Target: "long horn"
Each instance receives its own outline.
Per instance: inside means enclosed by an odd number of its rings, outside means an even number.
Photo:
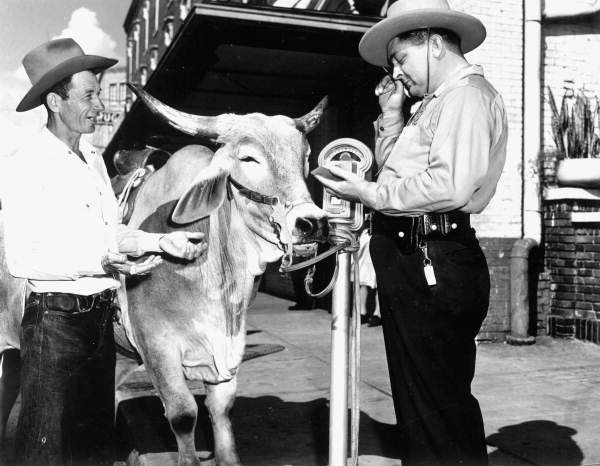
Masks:
[[[328,96],[325,96],[315,107],[314,109],[305,115],[299,118],[295,118],[294,121],[297,129],[302,132],[306,134],[310,133],[319,123],[322,116],[324,110],[328,103]]]
[[[216,139],[219,135],[216,128],[216,117],[204,116],[189,114],[175,109],[163,103],[149,94],[140,87],[134,84],[127,83],[130,88],[148,107],[155,115],[157,115],[176,129],[188,135],[205,137]]]

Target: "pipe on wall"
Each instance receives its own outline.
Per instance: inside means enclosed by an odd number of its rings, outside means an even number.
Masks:
[[[539,158],[542,137],[541,128],[542,101],[541,94],[542,42],[541,22],[542,18],[542,0],[523,0],[524,16],[524,68],[523,91],[524,102],[523,113],[523,156],[522,161],[523,183],[523,220],[522,239],[516,241],[511,252],[510,268],[511,296],[511,333],[507,339],[508,344],[529,344],[535,342],[534,338],[528,336],[529,320],[529,292],[528,267],[530,250],[541,243],[541,203],[539,169]]]
[[[535,338],[528,335],[529,329],[529,282],[528,278],[529,266],[529,257],[531,249],[539,245],[533,238],[523,238],[515,242],[511,251],[510,260],[510,299],[511,313],[510,318],[511,333],[507,337],[507,343],[515,345],[523,345],[535,343]]]

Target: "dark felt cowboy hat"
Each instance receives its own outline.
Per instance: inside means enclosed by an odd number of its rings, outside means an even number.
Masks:
[[[45,43],[32,50],[24,57],[22,62],[25,70],[32,84],[31,88],[23,98],[15,110],[19,112],[30,110],[42,104],[41,96],[62,79],[79,72],[89,70],[98,73],[116,64],[116,60],[94,55],[86,55],[78,44],[71,38],[53,40]]]
[[[482,43],[486,36],[486,29],[480,20],[468,14],[452,10],[446,0],[396,0],[388,9],[386,18],[373,26],[365,33],[359,44],[359,53],[365,61],[377,66],[387,66],[387,48],[390,41],[399,34],[415,30],[427,28],[440,28],[450,30],[457,34],[460,39],[462,52],[466,53],[474,49]]]

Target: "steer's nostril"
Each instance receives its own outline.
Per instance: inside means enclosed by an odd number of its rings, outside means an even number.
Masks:
[[[298,235],[304,237],[312,235],[316,230],[317,226],[315,221],[312,219],[301,217],[296,220],[295,228],[297,231]]]

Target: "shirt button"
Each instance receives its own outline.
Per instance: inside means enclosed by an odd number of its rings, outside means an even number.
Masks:
[[[401,231],[399,232],[398,233],[398,237],[403,238],[405,235],[406,234],[402,231]]]
[[[437,231],[437,226],[436,224],[432,224],[431,226],[431,230],[435,231],[436,229]]]
[[[385,129],[382,125],[379,129],[379,130],[383,132]]]
[[[105,226],[108,226],[108,222],[106,221],[104,222]]]
[[[86,207],[89,208],[90,208],[90,204],[88,203],[86,203]]]

